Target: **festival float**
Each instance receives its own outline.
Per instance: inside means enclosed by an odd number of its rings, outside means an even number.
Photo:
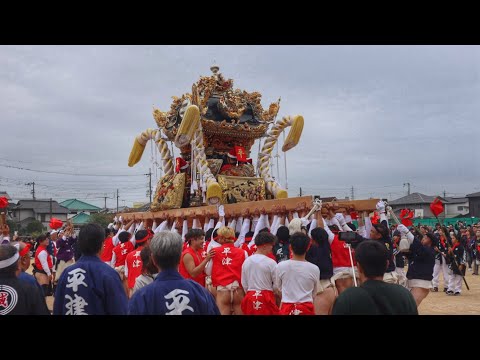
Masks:
[[[223,204],[226,217],[239,217],[247,211],[253,214],[254,209],[261,209],[269,214],[279,211],[310,211],[313,206],[313,196],[289,197],[287,192],[271,174],[272,152],[282,133],[289,130],[281,148],[283,152],[289,151],[299,143],[304,125],[304,118],[300,115],[287,115],[277,120],[277,115],[280,109],[280,99],[264,109],[261,103],[262,95],[258,92],[249,92],[235,88],[233,80],[224,78],[216,64],[210,68],[212,75],[202,77],[192,85],[191,92],[174,98],[169,111],[154,109],[153,116],[158,128],[146,130],[136,137],[127,163],[131,168],[140,161],[147,143],[153,141],[161,157],[163,174],[158,182],[149,211],[119,213],[126,221],[134,219],[141,220],[193,218],[217,214],[218,205]],[[339,211],[374,211],[378,199],[335,201],[332,205]],[[249,157],[256,140],[262,145],[256,163]],[[174,159],[170,150],[169,143],[179,149],[180,156]]]

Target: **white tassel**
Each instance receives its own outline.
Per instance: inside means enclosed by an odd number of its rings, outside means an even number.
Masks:
[[[194,142],[192,139],[191,146],[191,156],[190,160],[191,176],[191,183],[190,194],[193,195],[195,190],[194,187],[194,182],[196,182],[195,175],[195,171],[196,165],[194,161]]]
[[[204,176],[202,172],[201,173],[201,181],[202,197],[202,202],[205,203],[206,203],[206,185]]]

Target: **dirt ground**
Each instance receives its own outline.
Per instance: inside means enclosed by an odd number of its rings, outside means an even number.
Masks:
[[[465,285],[463,282],[462,292],[460,296],[448,296],[443,291],[443,275],[440,275],[440,283],[439,292],[430,292],[420,305],[419,310],[419,315],[461,315],[480,314],[480,275],[477,276],[473,275],[467,268],[466,275],[466,280],[471,290],[467,290]],[[53,297],[47,297],[47,305],[51,311],[53,308]]]
[[[471,290],[468,290],[463,282],[461,295],[457,296],[448,296],[443,291],[443,275],[440,276],[439,292],[430,292],[428,296],[421,302],[419,309],[419,314],[424,315],[461,315],[480,314],[480,275],[474,275],[467,269],[465,278]]]

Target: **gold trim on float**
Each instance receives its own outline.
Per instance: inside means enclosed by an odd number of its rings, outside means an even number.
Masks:
[[[266,199],[265,182],[263,178],[253,177],[244,177],[234,176],[218,175],[218,182],[222,189],[222,204],[228,204],[227,196],[230,195],[234,196],[237,199],[242,200],[240,194],[235,194],[231,193],[236,189],[241,189],[238,191],[247,191],[254,187],[260,186],[260,193],[254,194],[260,198],[253,201],[257,202]],[[251,200],[243,201],[238,202],[253,202]],[[248,186],[248,182],[252,182],[252,185]]]

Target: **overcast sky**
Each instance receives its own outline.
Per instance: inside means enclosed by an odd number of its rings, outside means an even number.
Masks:
[[[153,106],[168,111],[173,97],[188,92],[201,75],[211,75],[209,68],[215,60],[225,78],[234,78],[234,87],[263,94],[262,103],[265,108],[281,96],[280,116],[302,114],[306,121],[299,145],[287,153],[288,188],[290,196],[298,196],[300,186],[304,194],[344,197],[350,195],[352,185],[356,199],[375,197],[399,198],[407,193],[406,182],[411,183],[411,191],[432,195],[460,196],[480,190],[479,135],[478,115],[480,108],[480,47],[476,46],[0,46],[0,191],[6,191],[15,199],[30,197],[31,187],[24,184],[34,181],[37,198],[53,198],[59,201],[74,197],[102,207],[107,196],[107,207],[115,206],[114,192],[119,188],[120,206],[145,201],[148,178],[144,175],[153,164],[149,145],[140,163],[130,169],[127,164],[134,137],[149,127],[156,128],[152,113]],[[43,171],[80,174],[133,176],[89,176],[53,174],[15,169],[10,166]],[[280,150],[280,183],[285,184],[283,154]]]

